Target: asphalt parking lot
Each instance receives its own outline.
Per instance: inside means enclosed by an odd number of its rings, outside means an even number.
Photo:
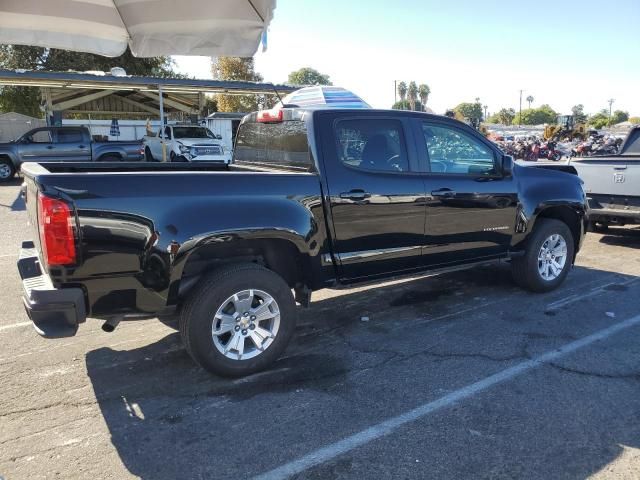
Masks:
[[[380,478],[640,478],[640,229],[623,228],[606,235],[590,234],[574,269],[560,290],[538,296],[513,287],[507,266],[487,267],[435,277],[405,280],[356,289],[316,292],[312,309],[300,311],[296,339],[271,370],[234,381],[207,375],[190,361],[175,330],[153,319],[122,323],[111,335],[100,331],[100,321],[88,321],[74,338],[53,341],[37,337],[22,309],[16,262],[19,243],[31,236],[17,184],[0,186],[0,224],[3,248],[0,257],[0,476],[7,480],[50,478],[176,479],[253,478],[345,479]]]

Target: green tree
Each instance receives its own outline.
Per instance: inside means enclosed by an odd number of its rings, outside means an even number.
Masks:
[[[629,118],[629,113],[621,110],[617,110],[612,113],[610,124],[610,125],[614,125],[623,122],[627,121]]]
[[[85,71],[89,70],[108,71],[114,67],[123,67],[128,75],[157,76],[162,77],[175,76],[172,61],[167,57],[140,58],[134,57],[128,49],[122,56],[110,58],[92,54],[54,49],[48,49],[37,47],[10,45],[0,46],[0,69],[20,69],[50,71]],[[40,116],[40,93],[38,87],[5,87],[0,94],[0,110],[17,112],[33,116]]]
[[[528,107],[530,110],[531,106],[531,102],[532,104],[534,100],[534,97],[530,95],[526,97],[526,101],[528,102]]]
[[[288,79],[288,83],[295,85],[332,85],[332,83],[329,76],[321,73],[313,68],[308,67],[304,67],[289,74]]]
[[[480,122],[483,116],[482,106],[477,100],[475,103],[465,102],[461,103],[453,109],[454,111],[465,119],[473,124],[476,124]]]
[[[408,100],[403,100],[405,101],[398,101],[393,104],[392,109],[397,110],[410,110],[411,106]],[[424,111],[422,103],[418,100],[419,101],[416,101],[415,107],[417,111]]]
[[[244,81],[262,81],[263,77],[255,71],[255,65],[252,57],[245,58],[237,57],[218,57],[216,61],[212,63],[212,71],[214,78],[221,80]],[[218,110],[221,112],[250,112],[258,110],[260,95],[240,95],[218,94],[216,98]]]
[[[503,125],[511,125],[516,115],[514,108],[502,108],[501,110],[487,119],[488,123],[499,123]]]
[[[407,84],[403,81],[401,81],[397,86],[397,88],[398,94],[400,98],[400,102],[404,102],[406,98],[407,94],[407,89],[408,91]]]
[[[418,98],[418,89],[417,85],[415,81],[411,81],[409,84],[407,93],[408,99],[410,106],[411,111],[415,111]]]
[[[557,112],[552,109],[549,105],[545,104],[537,108],[527,109],[523,110],[521,114],[515,114],[514,123],[526,125],[538,125],[546,123],[556,123]]]
[[[425,110],[428,99],[428,98],[431,92],[430,87],[426,84],[420,84],[418,87],[418,95],[420,99],[420,103],[421,105],[419,109],[420,111],[424,111],[424,108]]]
[[[581,103],[577,105],[573,106],[571,110],[574,117],[576,123],[585,123],[587,120],[587,116],[584,112],[584,107]]]
[[[603,128],[608,125],[609,121],[609,113],[607,109],[602,109],[597,113],[589,117],[588,124],[594,128],[599,129]]]

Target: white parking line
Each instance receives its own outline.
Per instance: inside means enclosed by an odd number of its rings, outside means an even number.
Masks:
[[[404,425],[417,421],[434,412],[471,397],[489,388],[523,374],[544,364],[565,356],[577,350],[609,337],[623,330],[640,324],[640,314],[636,316],[578,340],[569,343],[557,349],[520,363],[446,395],[438,399],[424,404],[414,409],[370,427],[335,443],[326,446],[254,478],[254,480],[273,480],[284,479],[326,462],[377,439],[392,433]]]
[[[612,286],[627,286],[639,280],[640,278],[636,277],[623,282],[611,282],[588,291],[582,293],[571,295],[552,303],[547,306],[547,310],[555,310],[578,301],[607,291]]]
[[[0,331],[2,331],[25,326],[32,325],[32,321],[28,321],[24,322],[20,322],[18,323],[1,326],[0,327]]]

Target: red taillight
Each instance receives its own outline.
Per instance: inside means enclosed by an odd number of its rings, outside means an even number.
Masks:
[[[63,201],[39,194],[38,199],[38,218],[39,230],[43,259],[47,265],[67,265],[75,263],[76,259],[76,254],[75,241],[73,227],[74,219],[70,207]]]
[[[283,121],[283,110],[263,110],[258,112],[257,117],[257,122],[262,123],[275,123]]]

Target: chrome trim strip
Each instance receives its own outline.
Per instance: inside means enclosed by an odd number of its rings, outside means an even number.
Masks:
[[[421,252],[422,246],[409,246],[407,247],[402,247],[383,249],[349,252],[337,254],[337,257],[342,264],[356,263],[365,260],[377,259],[374,257],[382,257],[386,256],[393,257],[395,254],[417,250],[419,252]]]

